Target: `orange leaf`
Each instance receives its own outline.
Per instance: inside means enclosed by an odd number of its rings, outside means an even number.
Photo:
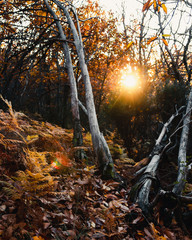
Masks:
[[[154,10],[157,10],[157,4],[156,0],[153,0]]]
[[[144,11],[149,9],[149,5],[151,1],[152,0],[148,0],[143,6],[142,12],[144,12]]]
[[[167,46],[168,46],[168,42],[164,39],[162,39],[163,43]]]
[[[132,41],[127,45],[127,49],[129,49],[131,47],[134,42]]]
[[[153,3],[154,2],[150,2],[148,8],[149,10],[150,7]]]
[[[166,8],[165,4],[162,4],[161,6],[166,14],[167,14],[167,6]]]
[[[39,237],[35,236],[34,235],[33,240],[43,240],[45,239],[40,236]]]
[[[147,41],[147,45],[148,45],[153,41],[157,39],[157,36],[153,37],[152,37]]]
[[[189,204],[187,205],[189,210],[192,210],[192,204]]]

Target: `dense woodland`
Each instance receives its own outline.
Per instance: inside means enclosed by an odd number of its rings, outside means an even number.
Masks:
[[[142,0],[138,12],[131,16],[127,14],[126,4],[122,3],[120,11],[116,13],[104,10],[97,1],[87,0],[82,1],[48,0],[0,0],[0,222],[0,240],[13,240],[112,239],[192,239],[192,128],[191,124],[192,92],[191,86],[192,72],[192,4],[190,0]],[[123,80],[127,76],[137,79],[136,86],[127,85]]]

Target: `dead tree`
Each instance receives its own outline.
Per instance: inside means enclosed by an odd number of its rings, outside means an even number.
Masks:
[[[55,3],[67,19],[67,23],[73,35],[74,43],[77,53],[81,71],[82,78],[84,82],[85,88],[86,107],[87,111],[90,129],[94,151],[96,156],[99,168],[101,173],[104,177],[111,178],[116,178],[117,176],[115,170],[114,165],[108,146],[104,137],[100,131],[95,108],[91,83],[87,66],[85,59],[84,49],[81,35],[80,26],[78,18],[75,7],[70,4],[66,5],[57,0],[49,0],[54,3]],[[57,27],[59,31],[61,38],[66,39],[62,34],[61,26],[57,23]],[[76,25],[75,24],[68,10],[72,11],[75,17]],[[53,9],[47,8],[54,18],[53,12],[52,14]],[[69,56],[69,49],[66,48],[66,52]],[[44,0],[47,6],[48,8],[48,0]],[[68,62],[68,66],[72,64],[71,62]],[[58,22],[58,18],[57,21]]]
[[[184,188],[186,182],[188,169],[187,162],[187,158],[186,160],[187,154],[187,147],[189,131],[190,120],[191,116],[192,104],[192,88],[191,90],[188,98],[188,102],[185,117],[183,121],[183,127],[180,142],[178,157],[178,175],[176,183],[173,189],[173,193],[180,195],[182,192]]]
[[[147,167],[143,169],[144,172],[137,183],[136,183],[132,189],[132,193],[135,199],[134,199],[142,210],[145,215],[150,218],[153,209],[161,200],[161,214],[164,215],[164,221],[171,223],[171,220],[174,214],[176,219],[183,230],[187,233],[187,229],[183,219],[183,216],[181,208],[184,203],[192,203],[192,199],[191,195],[189,196],[183,195],[183,191],[187,180],[187,173],[191,166],[187,162],[187,147],[189,132],[189,128],[191,116],[192,104],[192,88],[188,97],[188,101],[186,111],[180,122],[183,126],[178,125],[176,129],[172,135],[168,139],[169,132],[169,128],[173,120],[182,112],[183,108],[182,106],[175,114],[173,114],[170,118],[164,125],[159,136],[157,140],[154,148],[149,157],[151,160]],[[161,159],[163,153],[168,146],[171,142],[171,137],[180,129],[182,129],[179,148],[178,159],[178,173],[177,180],[172,190],[173,191],[165,191],[158,183],[158,188],[154,197],[154,199],[150,202],[149,198],[152,186],[152,184],[158,182],[157,176],[157,169]],[[141,173],[142,169],[138,172]]]
[[[133,187],[131,193],[132,196],[139,206],[143,211],[145,213],[149,216],[151,206],[149,201],[149,197],[151,189],[152,183],[157,181],[157,169],[160,162],[163,151],[166,145],[166,140],[168,140],[169,129],[171,124],[176,117],[180,114],[183,109],[183,107],[182,107],[174,113],[164,125],[153,149],[149,156],[150,161],[148,165],[143,170],[144,172],[139,180]]]
[[[57,16],[49,4],[47,0],[44,0],[45,3],[48,10],[54,19],[55,22],[59,32],[62,43],[65,60],[65,62],[67,70],[70,83],[71,95],[71,107],[72,115],[74,123],[74,134],[73,138],[74,146],[82,146],[83,144],[82,130],[80,122],[79,106],[78,101],[78,96],[76,82],[73,69],[72,61],[69,48],[66,37],[63,30],[62,26]],[[78,151],[78,158],[83,159],[84,155],[83,151]]]

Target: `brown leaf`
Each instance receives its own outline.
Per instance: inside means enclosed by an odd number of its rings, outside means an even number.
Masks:
[[[44,222],[43,224],[43,228],[46,229],[52,224],[49,222]]]
[[[138,162],[134,165],[134,167],[136,171],[140,169],[142,167],[148,164],[149,160],[149,158],[144,158]]]
[[[1,205],[0,207],[0,211],[3,212],[5,211],[6,207],[6,205]]]
[[[151,1],[152,0],[148,0],[143,6],[142,12],[144,12],[144,11],[149,9],[149,5]]]
[[[13,231],[13,227],[10,225],[6,230],[5,236],[7,237],[5,238],[11,238]]]
[[[10,224],[14,224],[16,221],[16,215],[14,214],[6,214],[2,216],[2,219],[6,221],[8,224],[9,225]]]
[[[90,179],[86,178],[82,180],[80,179],[78,179],[77,183],[80,185],[84,185],[89,184],[89,180]]]
[[[176,238],[173,232],[172,232],[167,229],[164,230],[165,235],[169,238],[168,239],[172,240],[176,240]]]
[[[19,222],[21,223],[14,224],[13,227],[14,230],[18,228],[18,227],[22,229],[23,228],[27,225],[26,224],[25,222]]]
[[[153,236],[146,227],[145,229],[144,227],[144,231],[146,235],[152,239],[153,239]]]
[[[112,194],[106,194],[104,195],[107,199],[108,200],[115,200],[113,199],[117,200],[118,198],[116,195]]]
[[[93,234],[93,238],[99,239],[100,238],[105,237],[105,234],[101,232],[95,232],[97,233]]]
[[[137,218],[132,221],[132,224],[137,224],[142,218],[142,216],[138,216]]]

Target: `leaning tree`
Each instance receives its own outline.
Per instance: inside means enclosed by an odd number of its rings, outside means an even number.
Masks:
[[[64,32],[58,18],[54,12],[54,8],[50,6],[49,2],[56,5],[61,15],[64,15],[69,28],[72,34],[73,40],[77,54],[81,72],[82,78],[84,82],[85,88],[86,107],[87,111],[90,129],[93,145],[94,150],[97,160],[100,171],[104,177],[117,178],[117,174],[115,170],[112,158],[107,144],[105,139],[103,135],[100,131],[95,108],[92,89],[87,64],[85,58],[84,48],[82,39],[80,26],[78,16],[75,7],[69,2],[64,3],[57,0],[53,0],[49,1],[45,0],[44,1],[49,12],[54,19],[61,39],[64,43],[64,47],[65,59],[67,62],[67,67],[73,69],[72,63],[70,60],[70,51],[67,45],[67,40],[64,34]],[[76,86],[74,79],[73,82],[74,86]],[[73,75],[72,70],[69,74]],[[67,54],[68,58],[65,58]],[[74,94],[77,96],[77,93]],[[76,100],[77,103],[77,97]]]
[[[34,74],[38,67],[38,64],[43,64],[45,67],[44,71],[49,71],[55,65],[63,69],[67,72],[70,84],[71,96],[71,106],[74,123],[74,144],[82,146],[82,137],[79,110],[79,102],[75,75],[78,64],[83,81],[84,80],[86,104],[86,110],[88,117],[91,134],[92,136],[93,146],[100,170],[103,176],[115,178],[117,175],[115,171],[113,161],[107,144],[104,137],[100,131],[96,114],[91,83],[85,56],[85,49],[83,43],[81,34],[80,23],[76,9],[72,4],[72,1],[57,1],[47,0],[27,1],[15,0],[13,5],[10,1],[6,5],[3,1],[3,7],[1,8],[3,27],[2,41],[5,45],[1,52],[5,61],[1,62],[3,66],[0,73],[3,77],[1,81],[0,90],[4,97],[11,98],[18,84],[17,90],[22,89],[22,94],[27,96],[31,83],[34,78]],[[47,77],[39,83],[45,86]],[[67,77],[63,74],[58,77]],[[48,93],[52,90],[48,88]],[[41,89],[35,89],[40,92]],[[57,56],[57,61],[54,60]],[[38,74],[36,79],[39,79]]]

